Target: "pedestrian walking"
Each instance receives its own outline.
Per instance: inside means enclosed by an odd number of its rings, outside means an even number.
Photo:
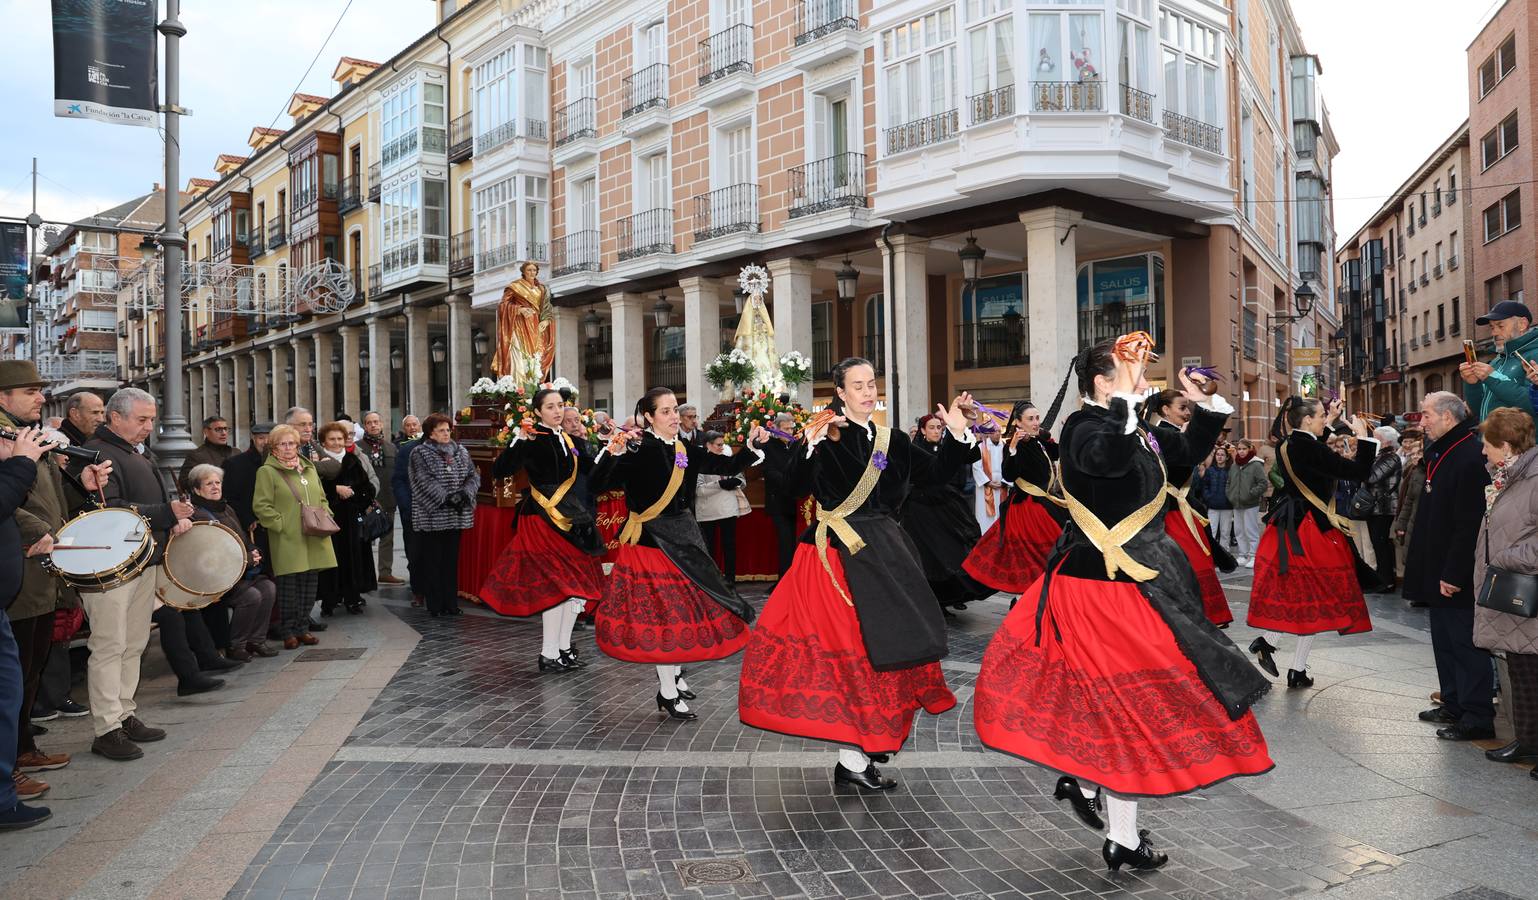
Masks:
[[[1258,453],[1254,442],[1246,439],[1239,441],[1235,448],[1234,461],[1225,490],[1234,512],[1234,525],[1238,564],[1252,569],[1261,534],[1261,504],[1271,486],[1270,477],[1264,461]]]

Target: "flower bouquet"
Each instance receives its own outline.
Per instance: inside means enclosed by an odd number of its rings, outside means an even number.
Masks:
[[[780,357],[779,362],[781,376],[786,386],[792,388],[812,380],[812,361],[798,351],[793,350]]]
[[[749,356],[741,348],[734,348],[728,352],[720,354],[708,365],[705,373],[707,381],[718,390],[724,390],[729,383],[740,387],[750,384],[757,374],[755,366]]]
[[[745,446],[749,435],[756,425],[772,426],[777,415],[782,412],[790,413],[795,419],[797,433],[804,427],[809,417],[808,411],[794,402],[785,402],[767,391],[744,390],[739,393],[736,399],[738,404],[733,428],[724,434],[726,444],[738,448]]]

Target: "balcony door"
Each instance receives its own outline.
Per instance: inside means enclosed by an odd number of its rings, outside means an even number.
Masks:
[[[589,59],[573,65],[571,71],[571,90],[569,96],[572,101],[596,97],[593,64]]]
[[[752,160],[753,154],[751,124],[743,124],[732,128],[721,130],[718,137],[717,188],[749,184],[754,181]]]
[[[665,29],[664,23],[659,21],[642,27],[640,45],[641,51],[637,59],[637,70],[643,69],[650,65],[667,62],[667,53]]]
[[[840,194],[857,174],[854,170],[860,163],[850,156],[850,124],[848,87],[844,86],[838,93],[821,93],[814,95],[812,144],[808,151],[807,189],[809,201],[815,203],[826,201]]]

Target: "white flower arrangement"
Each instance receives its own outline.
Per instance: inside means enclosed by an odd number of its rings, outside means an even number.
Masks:
[[[741,268],[738,281],[740,288],[749,295],[766,295],[769,290],[769,276],[765,268],[754,263]]]
[[[577,391],[576,385],[564,377],[556,377],[551,383],[552,388],[559,390],[565,390],[575,395]]]
[[[758,373],[756,367],[747,353],[739,348],[734,348],[728,352],[721,353],[707,366],[706,373],[707,382],[718,390],[723,390],[728,382],[741,387],[749,385]]]
[[[812,380],[812,361],[798,351],[793,350],[779,358],[781,377],[787,386],[793,387]]]
[[[496,392],[496,382],[487,377],[482,377],[473,383],[470,389],[470,393],[471,397],[488,397],[493,396]]]

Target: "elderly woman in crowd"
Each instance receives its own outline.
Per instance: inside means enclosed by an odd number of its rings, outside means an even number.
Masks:
[[[424,440],[412,453],[409,460],[413,526],[417,534],[420,559],[432,563],[425,574],[425,600],[430,616],[459,615],[457,583],[459,546],[462,532],[474,525],[474,510],[480,477],[467,449],[453,440],[451,419],[444,414],[432,414],[423,423]]]
[[[316,466],[322,481],[328,503],[340,529],[331,539],[337,564],[334,568],[321,573],[318,590],[323,616],[332,616],[339,600],[351,614],[361,613],[364,602],[361,594],[377,589],[376,571],[369,543],[364,536],[360,519],[376,498],[376,487],[363,456],[347,448],[352,438],[352,422],[338,421],[322,426],[319,431],[320,459]]]
[[[257,473],[252,510],[268,534],[271,569],[277,580],[278,630],[286,649],[317,644],[318,640],[308,630],[309,614],[316,597],[320,571],[335,567],[336,559],[330,536],[305,533],[301,506],[319,507],[330,513],[325,491],[315,465],[300,454],[301,435],[293,426],[279,425],[271,432],[269,442],[270,454]]]
[[[251,535],[243,529],[234,511],[223,498],[223,469],[207,463],[194,466],[187,475],[186,482],[192,493],[191,500],[195,508],[193,519],[214,522],[224,525],[241,537],[249,562],[245,577],[221,597],[217,605],[226,607],[231,617],[229,629],[230,639],[226,652],[227,657],[245,662],[257,655],[265,657],[276,656],[279,652],[264,643],[276,595],[276,587],[271,580],[261,575],[261,554],[252,542]]]
[[[1480,591],[1492,568],[1520,575],[1538,576],[1538,452],[1533,419],[1523,411],[1509,407],[1494,409],[1481,426],[1484,453],[1493,482],[1486,488],[1486,511],[1476,545],[1474,582],[1476,592]],[[1501,680],[1513,720],[1516,739],[1502,748],[1485,751],[1489,760],[1506,763],[1538,763],[1538,620],[1482,606],[1475,606],[1473,644],[1505,657]],[[1538,780],[1538,769],[1530,775]]]
[[[1378,582],[1369,588],[1369,592],[1390,593],[1397,587],[1397,572],[1396,559],[1392,538],[1393,524],[1397,511],[1400,479],[1403,472],[1403,460],[1400,454],[1400,433],[1390,426],[1380,426],[1372,432],[1379,445],[1378,453],[1364,487],[1372,501],[1365,518],[1366,540],[1371,548],[1371,558]]]

